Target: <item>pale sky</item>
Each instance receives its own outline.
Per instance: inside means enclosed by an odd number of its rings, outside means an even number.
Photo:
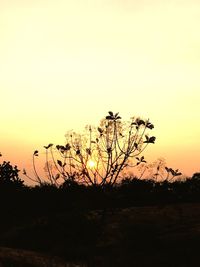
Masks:
[[[164,156],[169,167],[178,168],[188,175],[200,170],[200,108],[200,2],[196,0],[175,0],[171,1],[159,0],[87,0],[4,0],[0,0],[0,95],[1,99],[0,108],[1,113],[0,150],[5,159],[17,164],[21,169],[30,165],[32,152],[36,149],[41,150],[43,146],[51,142],[56,143],[65,143],[64,135],[68,130],[73,129],[79,131],[87,124],[97,125],[100,119],[104,117],[109,110],[120,113],[122,117],[126,120],[135,115],[150,119],[155,126],[153,133],[157,138],[156,144],[148,149],[146,155],[150,162]]]

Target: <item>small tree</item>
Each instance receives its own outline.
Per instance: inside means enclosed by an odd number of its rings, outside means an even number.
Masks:
[[[9,163],[11,162],[2,161],[4,162],[0,164],[0,187],[1,185],[6,186],[14,186],[19,187],[23,186],[24,181],[20,179],[18,174],[19,172],[17,166],[13,166]]]
[[[122,176],[124,170],[128,168],[136,166],[145,161],[143,156],[140,157],[141,154],[150,143],[154,144],[156,137],[148,135],[147,131],[154,128],[153,124],[148,120],[132,117],[129,122],[123,122],[119,114],[109,111],[108,115],[101,121],[98,127],[87,126],[85,134],[79,134],[70,131],[66,135],[66,145],[56,145],[50,144],[44,147],[46,151],[46,165],[45,167],[49,182],[52,184],[59,184],[57,179],[70,180],[84,183],[90,185],[98,185],[103,186],[107,184],[113,186]],[[42,184],[42,180],[37,173],[34,161],[34,157],[38,156],[38,151],[35,151],[33,155],[33,162],[35,173],[36,181]]]

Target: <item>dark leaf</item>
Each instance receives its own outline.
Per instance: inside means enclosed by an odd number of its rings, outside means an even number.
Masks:
[[[63,155],[66,150],[65,146],[60,145],[59,148],[60,151]]]
[[[142,125],[146,125],[145,124],[144,120],[138,119],[137,122],[138,126]]]
[[[103,129],[102,129],[99,127],[97,128],[100,133],[103,133]]]
[[[67,143],[65,147],[65,150],[70,150],[71,148],[71,147],[69,143]]]
[[[112,111],[107,112],[109,113],[109,115],[113,117],[114,116]]]
[[[109,116],[106,116],[106,119],[109,120],[113,120],[113,117]]]
[[[153,136],[149,138],[149,143],[155,143],[156,137]]]
[[[44,146],[45,149],[48,149],[54,145],[52,144],[47,145],[49,146]]]
[[[176,176],[176,172],[172,169],[171,171],[172,175]]]
[[[152,129],[154,128],[154,125],[149,122],[148,122],[146,126],[147,128]]]
[[[80,154],[80,150],[79,148],[76,152],[76,155],[79,155]]]
[[[168,173],[169,172],[169,168],[167,167],[165,167],[165,169]]]
[[[91,155],[91,149],[90,148],[86,148],[86,153],[90,155]]]
[[[59,160],[57,160],[58,165],[62,167],[63,167],[62,162]]]
[[[154,145],[156,138],[157,137],[151,136],[153,137],[149,137],[149,139],[143,142],[146,143],[153,143]]]
[[[39,151],[37,150],[35,150],[33,154],[34,156],[38,156]]]
[[[134,146],[137,150],[138,148],[138,144],[136,143],[134,143]]]

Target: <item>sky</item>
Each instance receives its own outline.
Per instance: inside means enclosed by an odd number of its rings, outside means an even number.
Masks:
[[[156,144],[152,146],[144,153],[149,161],[153,161],[160,157],[165,158],[168,166],[174,168],[179,168],[186,176],[200,170],[200,112],[199,108],[200,98],[200,2],[196,0],[140,0],[28,0],[0,0],[0,121],[0,151],[3,155],[3,159],[9,160],[20,168],[31,168],[31,162],[32,152],[36,149],[43,151],[43,145],[50,143],[61,144],[65,142],[65,133],[69,130],[81,131],[86,124],[97,125],[100,119],[104,117],[109,110],[120,113],[121,117],[126,120],[133,116],[139,116],[149,119],[156,126],[152,133],[157,137]]]

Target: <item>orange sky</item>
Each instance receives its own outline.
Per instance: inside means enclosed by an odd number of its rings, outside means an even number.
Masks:
[[[0,0],[0,94],[1,100],[0,109],[1,113],[0,150],[5,159],[17,164],[21,169],[30,165],[32,151],[36,149],[41,150],[42,146],[51,142],[60,143],[64,142],[64,135],[69,129],[80,130],[88,123],[96,125],[108,110],[119,111],[124,120],[136,114],[148,118],[155,124],[154,134],[158,137],[156,144],[148,148],[147,155],[148,159],[153,161],[159,157],[164,157],[170,167],[181,169],[185,174],[189,175],[196,171],[200,171],[200,128],[199,124],[200,118],[199,104],[200,100],[200,15],[200,3],[196,0],[158,0],[100,0],[39,0]]]

